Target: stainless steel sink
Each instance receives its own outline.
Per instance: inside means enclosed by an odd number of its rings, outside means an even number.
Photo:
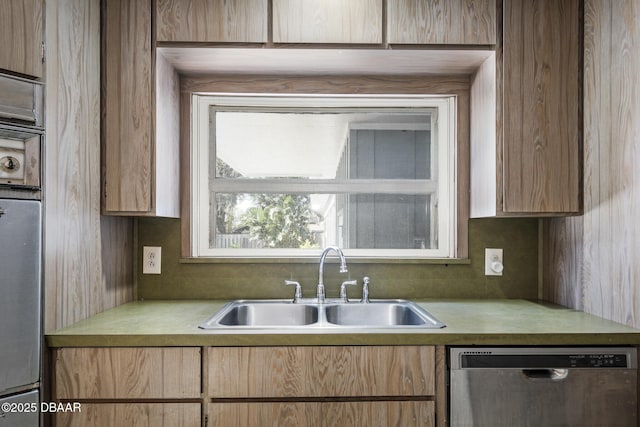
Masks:
[[[318,303],[313,299],[308,302],[293,303],[288,300],[238,300],[227,304],[198,327],[205,329],[265,329],[346,328],[369,328],[373,329],[386,328],[430,329],[441,328],[445,325],[413,302],[404,300],[372,300],[368,303],[352,302],[346,303],[339,300],[326,300],[324,304]]]
[[[299,304],[294,304],[289,301],[279,300],[238,300],[226,305],[213,316],[199,327],[205,329],[211,329],[225,327],[298,327],[317,323],[319,318],[319,310],[317,305]]]
[[[342,326],[357,327],[370,327],[374,328],[385,327],[408,327],[441,328],[446,326],[416,304],[409,301],[402,300],[376,301],[374,300],[367,304],[356,303],[329,305],[325,308],[326,319],[328,323]]]

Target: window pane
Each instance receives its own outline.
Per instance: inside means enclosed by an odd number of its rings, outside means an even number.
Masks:
[[[210,247],[222,249],[237,248],[320,248],[330,245],[338,245],[344,248],[361,249],[428,249],[435,248],[436,237],[433,231],[432,195],[382,194],[270,194],[248,193],[213,193],[215,215],[211,220]]]
[[[348,247],[360,249],[435,249],[435,235],[430,231],[432,218],[431,213],[431,195],[377,194],[357,194],[348,197],[349,226]]]
[[[212,108],[211,113],[216,133],[211,137],[212,152],[216,152],[215,165],[215,178],[250,178],[359,179],[372,178],[395,179],[430,179],[432,151],[430,138],[433,114],[427,110],[415,113],[369,112],[266,112],[220,111]],[[348,173],[356,168],[357,172]]]
[[[348,155],[349,159],[349,178],[356,179],[435,179],[431,174],[430,131],[420,130],[363,129],[355,129],[350,131]]]
[[[210,223],[214,224],[210,236],[210,248],[319,248],[322,237],[317,225],[322,222],[318,213],[313,209],[312,200],[319,198],[303,194],[261,194],[239,193],[214,193],[215,216]]]

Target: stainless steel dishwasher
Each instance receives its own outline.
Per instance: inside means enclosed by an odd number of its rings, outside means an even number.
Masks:
[[[469,347],[465,348],[449,348],[450,426],[455,427],[466,426],[499,427],[529,426],[533,427],[548,426],[638,426],[637,406],[638,402],[637,353],[635,347],[583,347],[563,348],[541,347]]]

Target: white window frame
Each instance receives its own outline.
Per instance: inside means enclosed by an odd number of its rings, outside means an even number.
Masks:
[[[438,205],[436,214],[438,221],[438,249],[343,249],[346,256],[358,258],[403,259],[425,259],[454,258],[456,254],[457,231],[456,160],[456,95],[301,95],[259,94],[228,94],[224,93],[206,94],[193,93],[192,97],[191,134],[190,154],[191,162],[190,190],[191,194],[191,248],[193,257],[240,258],[302,258],[319,256],[321,249],[261,249],[209,248],[209,172],[210,109],[212,105],[223,107],[238,107],[281,108],[285,107],[314,108],[357,108],[366,107],[389,108],[435,108],[437,112],[437,131],[432,133],[431,138],[437,141],[438,173],[437,183]],[[227,181],[217,191],[262,192],[267,188],[269,192],[333,193],[336,180],[315,180],[303,183],[295,180],[278,179],[274,180],[263,179],[259,180],[243,180],[241,184]],[[387,180],[382,187],[378,186],[376,192],[415,194],[429,194],[424,188],[415,188],[419,180]],[[359,180],[353,184],[352,192],[371,193],[371,181]],[[377,185],[385,180],[375,180]]]

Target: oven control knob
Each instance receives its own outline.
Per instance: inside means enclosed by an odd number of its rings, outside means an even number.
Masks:
[[[0,170],[2,170],[6,172],[13,172],[19,169],[20,168],[20,164],[17,158],[10,156],[6,156],[1,158],[0,159]]]

